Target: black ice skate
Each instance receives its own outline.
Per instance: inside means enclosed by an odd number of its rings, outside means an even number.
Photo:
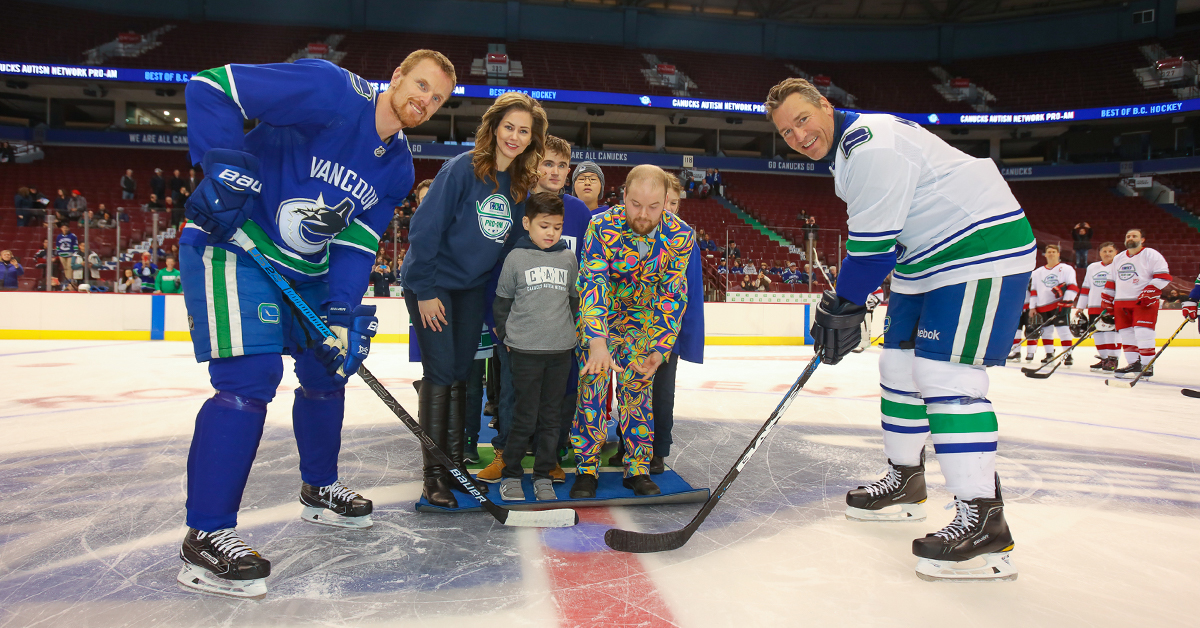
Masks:
[[[1106,364],[1107,364],[1108,358],[1098,357],[1099,361],[1091,365],[1089,368],[1092,372],[1101,372]]]
[[[1143,370],[1143,363],[1139,360],[1138,361],[1128,365],[1126,367],[1114,369],[1113,373],[1116,378],[1121,379],[1131,379],[1136,377]],[[1148,377],[1152,376],[1152,371],[1148,371],[1143,377]]]
[[[1010,559],[1010,553],[1015,545],[1003,515],[1003,502],[997,478],[996,497],[967,500],[956,499],[946,508],[957,507],[957,514],[954,520],[940,531],[913,541],[913,553],[920,558],[916,568],[917,576],[926,581],[986,581],[1015,580],[1018,574]]]
[[[1052,361],[1053,357],[1053,355],[1049,353],[1047,353],[1042,360],[1042,364],[1046,364]]]
[[[926,517],[923,504],[927,499],[927,494],[924,476],[924,451],[922,451],[920,464],[911,466],[903,466],[895,465],[888,461],[889,469],[883,478],[871,484],[849,491],[846,496],[847,508],[845,514],[846,518],[853,521],[878,522],[923,521]]]
[[[1073,364],[1073,358],[1069,353],[1065,358],[1063,362],[1064,366],[1072,366]]]
[[[370,515],[374,509],[371,501],[345,486],[339,480],[328,486],[318,487],[303,483],[300,495],[300,501],[304,506],[301,516],[304,520],[319,524],[347,528],[362,529],[371,527],[372,523]]]
[[[1114,373],[1118,366],[1118,358],[1114,357],[1110,357],[1104,358],[1104,362],[1101,368],[1101,371],[1107,373]]]
[[[267,592],[265,578],[270,575],[270,562],[243,542],[232,527],[209,533],[190,528],[180,549],[180,556],[185,564],[176,579],[182,586],[205,593],[240,598],[263,599]]]

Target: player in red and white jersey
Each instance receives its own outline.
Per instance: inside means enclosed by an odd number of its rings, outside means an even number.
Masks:
[[[1087,267],[1084,280],[1080,285],[1080,293],[1077,308],[1086,310],[1089,325],[1095,325],[1096,329],[1093,338],[1101,360],[1090,367],[1092,371],[1112,373],[1117,369],[1121,344],[1119,334],[1113,326],[1115,314],[1110,308],[1105,314],[1105,320],[1097,321],[1104,309],[1102,302],[1104,288],[1109,278],[1112,262],[1117,253],[1114,242],[1104,242],[1099,249],[1100,261],[1094,262]]]
[[[1035,269],[1031,276],[1030,305],[1044,322],[1042,329],[1042,343],[1045,353],[1044,362],[1049,362],[1054,352],[1053,339],[1056,332],[1063,347],[1068,348],[1073,345],[1074,339],[1070,329],[1070,312],[1078,292],[1074,267],[1060,262],[1060,249],[1058,245],[1048,244],[1043,253],[1047,263]],[[1073,363],[1069,354],[1064,363],[1069,366]]]
[[[1128,231],[1125,237],[1126,250],[1117,254],[1112,262],[1108,280],[1105,286],[1102,303],[1104,307],[1114,308],[1116,328],[1123,343],[1127,366],[1116,370],[1114,375],[1119,378],[1135,377],[1155,354],[1155,329],[1162,290],[1171,280],[1167,263],[1161,254],[1151,248],[1144,247],[1143,230],[1135,228]],[[1150,377],[1154,373],[1148,368],[1142,377]]]

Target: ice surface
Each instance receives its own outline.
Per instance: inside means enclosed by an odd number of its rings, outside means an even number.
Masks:
[[[195,411],[212,392],[184,342],[1,341],[4,403],[0,408],[0,626],[460,626],[469,621],[508,626],[925,626],[950,619],[972,626],[1055,625],[1193,625],[1200,610],[1200,401],[1179,395],[1181,385],[1200,389],[1200,348],[1171,347],[1155,366],[1157,377],[1130,390],[1110,389],[1086,369],[1091,352],[1045,381],[1025,378],[1016,367],[991,369],[991,398],[1001,418],[1000,463],[1020,578],[1011,583],[949,585],[923,582],[914,575],[910,540],[940,528],[952,518],[936,461],[930,455],[928,521],[914,524],[862,524],[844,520],[844,491],[874,478],[884,463],[879,429],[876,349],[821,368],[691,542],[673,553],[633,556],[609,552],[600,539],[609,526],[660,532],[680,528],[695,514],[697,505],[592,510],[575,529],[541,531],[506,528],[485,514],[416,514],[420,457],[416,441],[361,382],[349,387],[341,480],[375,501],[374,528],[360,532],[315,526],[299,520],[297,456],[289,419],[294,377],[289,373],[269,411],[267,429],[245,495],[238,530],[274,564],[267,599],[257,603],[183,593],[174,582],[183,530],[184,467]],[[812,355],[806,347],[708,347],[706,365],[680,364],[672,466],[693,485],[715,487]],[[369,367],[413,413],[419,366],[406,362],[407,346],[377,344]]]

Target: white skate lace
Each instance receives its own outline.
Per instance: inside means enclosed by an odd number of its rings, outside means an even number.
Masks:
[[[864,488],[872,498],[895,490],[900,484],[901,474],[895,467],[889,466],[887,469],[887,475],[879,480]]]
[[[944,507],[948,510],[957,506],[957,513],[955,519],[943,529],[934,535],[949,540],[959,538],[967,534],[979,521],[979,515],[973,506],[962,500],[954,500]]]
[[[346,502],[349,502],[356,498],[362,497],[358,493],[348,488],[338,480],[326,487],[321,487],[320,491],[329,495],[336,499]]]
[[[243,541],[237,534],[235,529],[231,528],[227,528],[209,534],[201,532],[197,537],[203,539],[207,538],[217,551],[226,556],[231,560],[235,560],[243,556],[253,554],[254,550]]]

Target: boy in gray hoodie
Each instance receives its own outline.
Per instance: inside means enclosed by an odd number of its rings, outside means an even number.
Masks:
[[[564,216],[564,203],[555,193],[543,192],[529,196],[522,222],[529,234],[520,239],[505,261],[498,281],[494,311],[499,349],[510,351],[515,402],[509,443],[527,443],[533,435],[536,439],[533,489],[537,500],[556,500],[549,472],[555,467],[560,407],[577,342],[575,318],[580,304],[576,281],[579,270],[577,258],[561,239]],[[507,447],[503,454],[504,463],[500,491],[501,498],[508,501],[525,499],[522,487],[524,447]]]

